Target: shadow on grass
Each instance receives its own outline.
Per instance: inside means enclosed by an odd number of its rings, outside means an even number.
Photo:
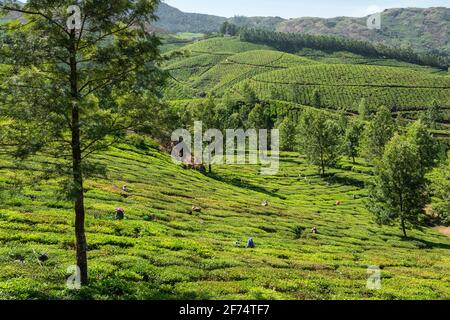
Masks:
[[[229,178],[219,175],[215,173],[204,173],[204,175],[212,179],[237,187],[250,190],[261,193],[284,200],[286,200],[286,197],[280,195],[274,192],[263,187],[252,184],[239,178]]]
[[[335,175],[330,175],[325,178],[325,179],[328,183],[333,184],[352,186],[358,188],[365,188],[365,184],[363,181],[349,177],[342,177]]]
[[[438,243],[429,241],[408,236],[407,238],[403,237],[402,236],[401,241],[410,242],[414,242],[414,243],[418,248],[425,249],[432,249],[432,248],[436,249],[436,248],[449,250],[450,248],[450,244]]]
[[[305,165],[305,163],[299,160],[287,158],[284,158],[280,159],[281,161],[282,162],[292,163],[298,165]]]
[[[161,289],[161,283],[147,279],[138,282],[130,280],[122,279],[116,276],[111,276],[107,279],[93,279],[87,286],[83,286],[80,290],[67,290],[67,294],[66,298],[73,300],[129,300],[133,301],[142,300],[205,300],[210,298],[207,294],[203,293],[189,292],[174,292],[173,287],[176,283],[166,284],[166,289]]]

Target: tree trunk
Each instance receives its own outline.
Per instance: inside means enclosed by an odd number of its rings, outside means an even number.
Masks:
[[[74,202],[75,216],[76,255],[77,259],[77,265],[80,270],[80,279],[82,284],[87,284],[88,280],[87,261],[87,243],[85,233],[85,219],[84,196],[82,162],[82,156],[80,136],[80,130],[79,107],[78,102],[79,98],[78,89],[77,63],[76,58],[76,40],[75,33],[73,30],[70,37],[70,78],[71,96],[72,100],[71,104],[72,116],[72,139],[71,143],[72,151],[72,162],[73,180],[75,189],[74,192],[75,198]]]
[[[401,225],[404,237],[407,238],[407,234],[405,224],[405,222],[403,218],[401,218]]]
[[[325,176],[325,166],[323,158],[323,156],[321,156],[321,166],[322,176]]]

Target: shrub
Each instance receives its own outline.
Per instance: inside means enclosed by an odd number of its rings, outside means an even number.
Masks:
[[[304,227],[300,226],[296,226],[293,228],[294,238],[295,239],[300,239],[303,235],[306,229]]]

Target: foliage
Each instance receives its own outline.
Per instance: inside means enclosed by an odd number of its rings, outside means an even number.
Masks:
[[[441,108],[436,100],[433,100],[430,107],[427,109],[425,113],[423,113],[422,120],[427,126],[433,129],[437,129],[438,127],[438,123],[443,120]]]
[[[367,125],[364,131],[363,136],[363,142],[362,146],[363,152],[366,158],[372,161],[377,159],[381,159],[383,155],[385,146],[387,144],[394,134],[396,129],[395,124],[390,111],[387,107],[382,106]]]
[[[398,220],[405,237],[407,237],[407,229],[410,227],[420,227],[425,214],[424,209],[429,200],[428,194],[426,191],[426,182],[418,154],[416,146],[405,137],[396,134],[387,144],[381,161],[376,165],[375,176],[369,200],[367,204],[369,210],[374,214],[376,222],[380,224],[391,224]]]
[[[433,210],[438,216],[443,224],[450,224],[450,198],[449,194],[450,186],[450,159],[447,159],[446,163],[443,163],[438,169],[435,175],[433,182],[432,188],[435,198],[433,202]]]
[[[336,164],[339,158],[341,150],[341,142],[340,129],[337,123],[333,120],[328,118],[327,114],[320,112],[307,111],[300,117],[299,132],[300,149],[302,153],[306,155],[310,163],[318,166],[321,174],[325,175],[326,168],[333,166]]]
[[[297,122],[292,115],[289,115],[283,119],[277,126],[280,132],[280,146],[281,150],[286,151],[293,151],[296,149],[298,129],[297,128],[298,123]]]
[[[410,142],[416,146],[419,160],[420,166],[421,171],[426,172],[430,171],[435,165],[435,162],[438,157],[439,150],[439,146],[429,130],[427,128],[421,121],[417,121],[412,124],[407,128],[407,132],[406,134]]]
[[[164,73],[156,66],[161,59],[158,48],[160,40],[146,31],[145,24],[155,20],[154,12],[159,1],[140,0],[115,2],[105,1],[87,2],[79,5],[83,21],[78,30],[67,28],[67,8],[74,3],[60,0],[55,8],[53,1],[29,1],[22,6],[12,4],[8,1],[0,1],[0,10],[23,13],[27,23],[16,21],[1,26],[0,48],[7,70],[1,74],[0,100],[0,112],[14,120],[10,128],[9,143],[15,156],[21,160],[38,153],[44,153],[55,159],[52,170],[46,172],[66,179],[65,187],[74,204],[76,237],[77,263],[81,270],[81,281],[87,283],[87,247],[85,233],[84,180],[97,171],[99,165],[87,162],[87,158],[94,153],[107,148],[124,137],[128,129],[138,129],[151,115],[149,105],[159,104],[154,95],[156,87],[163,83]]]
[[[333,36],[315,35],[300,33],[289,33],[273,32],[265,30],[249,29],[243,29],[240,34],[242,40],[249,42],[269,45],[279,50],[294,53],[306,48],[316,49],[328,52],[347,51],[358,54],[369,56],[382,58],[386,57],[421,65],[426,65],[439,68],[446,71],[450,65],[450,59],[444,56],[432,54],[419,54],[413,51],[409,48],[389,47],[382,44],[372,44],[368,42],[341,37]]]
[[[356,159],[359,155],[360,143],[364,127],[363,123],[358,120],[353,120],[349,122],[349,123],[345,132],[344,141],[344,151],[345,155],[351,158],[355,165]]]

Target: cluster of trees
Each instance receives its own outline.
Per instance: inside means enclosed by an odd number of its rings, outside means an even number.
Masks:
[[[450,60],[448,56],[415,52],[410,48],[391,47],[381,44],[374,44],[364,41],[356,40],[349,38],[335,36],[313,35],[301,33],[285,33],[254,29],[249,29],[245,28],[240,31],[241,40],[254,43],[268,45],[282,51],[295,53],[305,48],[317,49],[326,52],[346,51],[370,57],[381,58],[390,58],[415,64],[435,67],[447,71],[450,66]]]
[[[261,101],[249,86],[245,86],[241,92],[241,98],[228,93],[219,101],[211,97],[200,104],[183,109],[183,117],[186,127],[195,120],[202,120],[207,127],[225,130],[226,128],[265,129],[279,128],[280,132],[280,148],[285,151],[297,151],[306,156],[307,160],[318,168],[319,173],[325,177],[328,168],[336,166],[342,157],[348,157],[355,165],[357,158],[361,157],[373,166],[373,179],[370,189],[370,194],[366,203],[369,211],[373,213],[376,222],[380,224],[391,224],[398,222],[406,238],[408,228],[415,227],[420,228],[424,221],[426,204],[431,203],[431,194],[438,198],[435,211],[444,222],[449,220],[448,178],[448,163],[441,166],[443,179],[439,179],[430,188],[429,173],[439,164],[438,159],[443,149],[431,133],[439,117],[439,107],[431,108],[418,120],[405,125],[392,117],[391,109],[382,106],[375,112],[368,112],[363,99],[360,103],[362,113],[357,117],[348,117],[346,110],[341,109],[337,114],[315,109],[303,110],[286,110],[275,102]]]
[[[255,92],[247,85],[245,85],[239,97],[229,92],[224,95],[222,99],[217,100],[212,95],[200,102],[194,101],[186,104],[176,105],[166,110],[166,114],[171,114],[170,119],[171,117],[178,126],[189,129],[192,124],[197,120],[202,121],[206,128],[211,128],[218,129],[224,132],[228,129],[270,129],[275,127],[275,123],[277,119],[277,106],[273,103],[259,99]]]
[[[219,33],[224,36],[224,35],[235,36],[239,33],[240,29],[241,28],[236,25],[227,21],[225,21],[221,26],[219,30]]]
[[[382,107],[367,121],[362,117],[347,118],[342,109],[338,116],[333,116],[328,112],[314,110],[304,111],[298,120],[292,117],[285,118],[279,125],[280,135],[283,140],[281,146],[287,151],[297,150],[306,156],[311,164],[317,165],[321,174],[325,175],[326,169],[335,166],[342,156],[347,156],[355,163],[356,157],[363,157],[374,166],[374,178],[367,207],[375,216],[377,222],[381,224],[389,224],[399,220],[405,238],[409,227],[417,227],[421,225],[425,216],[424,208],[430,201],[430,191],[428,187],[427,174],[435,167],[441,148],[430,132],[431,125],[419,120],[404,127],[400,126],[392,117],[390,110],[386,107]],[[446,201],[443,193],[448,192],[448,181],[442,178],[436,186],[436,195],[442,197],[437,209],[444,221],[448,216],[448,195]]]

